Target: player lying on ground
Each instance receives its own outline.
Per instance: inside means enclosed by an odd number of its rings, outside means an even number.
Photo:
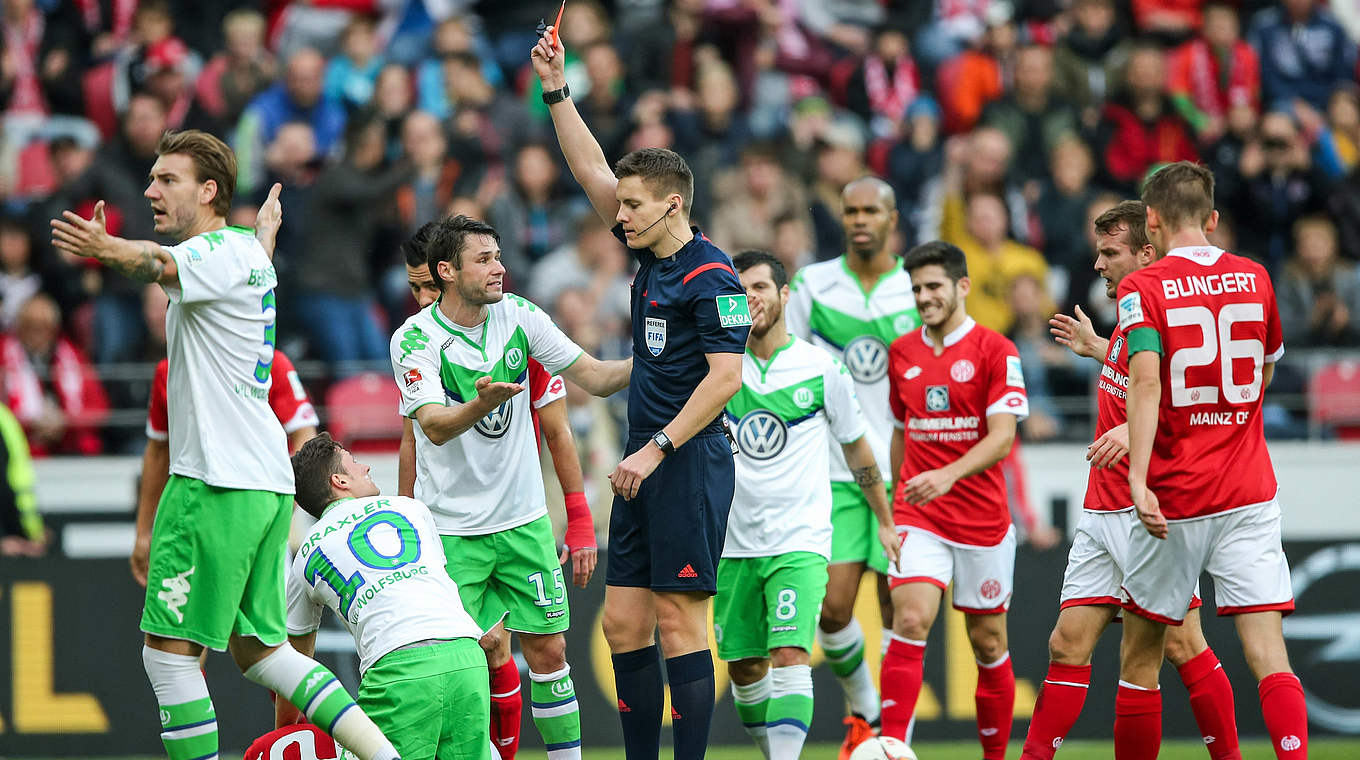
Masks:
[[[478,640],[482,631],[463,609],[456,586],[445,573],[445,557],[431,513],[423,503],[403,496],[382,497],[366,466],[324,433],[306,443],[292,458],[297,486],[297,504],[317,520],[293,559],[287,582],[289,639],[298,652],[312,653],[323,609],[330,608],[353,635],[360,658],[361,683],[357,701],[404,757],[446,760],[490,760],[488,671]],[[284,700],[276,700],[276,727],[288,726],[298,718],[297,709]]]
[[[743,387],[726,406],[740,450],[736,462],[736,486],[718,577],[714,628],[719,657],[727,662],[736,709],[746,730],[767,758],[793,760],[800,755],[813,714],[812,673],[809,665],[833,538],[828,439],[836,443],[877,519],[876,543],[895,562],[898,543],[885,487],[866,434],[866,427],[849,370],[829,353],[787,333],[783,314],[789,298],[788,275],[781,262],[769,253],[748,250],[733,260],[751,306],[752,326],[743,358]]]
[[[1140,529],[1128,497],[1128,437],[1125,407],[1128,379],[1127,338],[1117,326],[1109,340],[1098,337],[1078,306],[1075,318],[1060,314],[1050,320],[1056,340],[1077,354],[1103,363],[1097,387],[1097,421],[1094,441],[1088,449],[1090,471],[1083,512],[1075,533],[1062,586],[1059,617],[1050,638],[1050,665],[1031,721],[1022,756],[1029,760],[1050,760],[1077,719],[1089,689],[1092,653],[1102,633],[1118,614],[1130,532]],[[1165,658],[1175,666],[1190,695],[1190,703],[1210,757],[1216,760],[1240,758],[1231,685],[1217,658],[1204,639],[1199,618],[1200,598],[1193,596],[1183,625],[1168,629]],[[1107,297],[1113,298],[1124,277],[1152,263],[1158,256],[1146,236],[1145,213],[1142,201],[1125,201],[1100,215],[1093,223],[1096,243],[1095,270],[1105,281]]]

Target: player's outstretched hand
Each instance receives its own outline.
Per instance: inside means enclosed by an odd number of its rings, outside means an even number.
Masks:
[[[566,84],[564,69],[564,47],[553,26],[548,26],[531,51],[531,62],[534,72],[538,75],[544,91],[548,92],[559,89]]]
[[[608,477],[614,493],[629,501],[635,498],[643,481],[655,470],[664,456],[655,445],[644,445],[642,448],[625,458]]]
[[[566,565],[570,559],[572,570],[572,583],[579,588],[585,588],[591,579],[598,563],[598,550],[593,547],[580,548],[573,550],[563,546],[559,556],[559,564]]]
[[[900,548],[903,541],[903,537],[897,533],[895,526],[887,525],[889,526],[880,525],[878,528],[878,538],[885,551],[888,560],[891,565],[896,566],[900,556]]]
[[[903,496],[909,503],[921,505],[929,502],[947,493],[951,490],[955,480],[944,469],[935,469],[920,473],[909,480],[903,486]]]
[[[51,242],[57,249],[83,257],[93,257],[103,250],[107,249],[111,240],[106,228],[104,200],[96,203],[91,219],[87,220],[72,211],[62,211],[62,219],[51,219],[52,238]]]
[[[139,585],[145,588],[148,581],[150,535],[144,536],[138,535],[134,543],[133,549],[129,559],[132,575]]]
[[[1126,422],[1107,431],[1094,441],[1088,448],[1086,456],[1092,467],[1101,468],[1109,468],[1128,455],[1129,447],[1128,426]]]
[[[1131,487],[1132,499],[1139,518],[1146,530],[1154,537],[1160,539],[1166,539],[1168,535],[1168,524],[1160,509],[1158,500],[1154,493],[1144,485],[1135,485]]]
[[[279,198],[282,187],[281,183],[274,183],[271,188],[266,199],[257,211],[255,235],[268,254],[272,258],[274,254],[276,237],[282,223],[282,210]]]
[[[474,384],[478,394],[478,399],[492,409],[496,408],[523,390],[524,386],[517,383],[493,382],[489,376],[485,376],[478,379]]]
[[[1082,310],[1079,305],[1074,308],[1075,318],[1059,312],[1050,319],[1050,331],[1056,342],[1068,348],[1078,355],[1090,358],[1100,359],[1099,342],[1090,319]]]

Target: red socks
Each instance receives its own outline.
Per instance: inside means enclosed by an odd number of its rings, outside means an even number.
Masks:
[[[1258,689],[1265,722],[1276,756],[1280,760],[1300,760],[1307,757],[1308,727],[1304,693],[1300,682],[1296,675],[1290,672],[1279,672],[1267,676],[1259,682]]]
[[[1022,760],[1050,760],[1078,718],[1089,690],[1091,665],[1075,666],[1051,663],[1047,675],[1039,693],[1022,753]]]
[[[1162,703],[1160,690],[1148,690],[1129,685],[1121,681],[1117,692],[1114,724],[1115,760],[1155,760],[1159,753],[1162,729]]]
[[[1231,685],[1218,659],[1212,649],[1207,649],[1178,668],[1179,674],[1189,694],[1192,711],[1211,758],[1215,760],[1237,760],[1241,758],[1235,721],[1235,703]]]
[[[982,746],[984,760],[1004,760],[1006,749],[1012,726],[1015,696],[1015,678],[1009,652],[1005,652],[998,661],[990,664],[978,663],[978,681],[975,694],[979,740]]]
[[[922,685],[925,642],[915,642],[892,635],[888,648],[882,662],[880,677],[880,688],[882,696],[881,735],[888,736],[904,741]]]
[[[520,676],[517,665],[513,658],[491,672],[490,681],[491,702],[490,717],[490,736],[497,749],[501,760],[512,760],[517,752],[520,735],[522,708],[522,697]]]

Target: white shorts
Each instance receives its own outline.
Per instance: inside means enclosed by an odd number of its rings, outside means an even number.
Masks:
[[[1143,529],[1133,509],[1116,512],[1083,511],[1076,528],[1066,567],[1060,599],[1060,609],[1077,606],[1106,605],[1123,606],[1121,589],[1125,567],[1128,560],[1130,539],[1134,528]],[[1189,610],[1202,606],[1197,582],[1189,604]]]
[[[899,562],[889,566],[889,582],[891,589],[907,583],[926,582],[944,589],[953,581],[953,607],[968,614],[997,614],[1007,612],[1012,595],[1017,533],[1013,525],[999,544],[988,547],[963,545],[946,541],[927,531],[906,526],[897,526],[898,533],[904,535]]]
[[[1155,539],[1137,522],[1131,530],[1129,557],[1122,585],[1124,608],[1151,620],[1178,625],[1184,618],[1184,600],[1192,594],[1200,574],[1207,571],[1213,580],[1218,615],[1229,615],[1275,610],[1287,614],[1294,609],[1290,572],[1281,541],[1281,511],[1278,499],[1203,518],[1170,522],[1167,540]]]

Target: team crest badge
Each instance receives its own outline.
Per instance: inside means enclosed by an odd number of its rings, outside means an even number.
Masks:
[[[664,318],[648,317],[645,320],[645,342],[650,353],[654,356],[659,356],[664,350],[667,340],[667,322]]]
[[[513,370],[518,369],[522,364],[524,359],[523,350],[512,346],[505,354],[505,361],[508,368]]]
[[[929,412],[938,412],[947,411],[950,407],[948,386],[942,385],[936,385],[934,386],[928,386],[926,390],[926,407]]]
[[[975,366],[969,359],[960,359],[951,366],[950,373],[952,379],[956,382],[965,383],[971,380],[975,375]]]

